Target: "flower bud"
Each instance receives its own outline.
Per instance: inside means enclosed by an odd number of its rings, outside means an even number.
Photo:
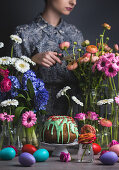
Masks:
[[[66,48],[66,49],[70,47],[70,42],[63,42],[59,44],[60,49],[63,50]]]
[[[109,30],[111,29],[111,26],[109,24],[105,23],[101,25],[106,29]]]
[[[74,42],[74,45],[77,45],[77,42]]]
[[[119,47],[118,44],[114,44],[114,49],[117,53],[119,51]]]
[[[85,41],[81,43],[82,47],[86,47],[86,46],[90,45],[90,41],[89,40],[85,40]]]

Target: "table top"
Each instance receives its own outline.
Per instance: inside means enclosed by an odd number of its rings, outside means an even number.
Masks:
[[[119,162],[118,162],[115,164],[110,166],[106,165],[102,165],[102,163],[98,160],[99,156],[99,155],[94,156],[94,162],[92,163],[80,163],[76,162],[78,149],[70,149],[69,151],[71,155],[72,159],[72,161],[67,163],[65,162],[61,162],[59,158],[60,157],[54,157],[50,156],[48,160],[44,162],[38,162],[33,165],[34,166],[28,167],[23,167],[18,161],[18,157],[15,157],[13,160],[7,161],[0,160],[0,170],[22,170],[26,169],[33,170],[83,170],[102,170],[108,170],[113,168],[114,170],[119,169]],[[53,150],[49,150],[50,154],[51,156],[52,151]]]

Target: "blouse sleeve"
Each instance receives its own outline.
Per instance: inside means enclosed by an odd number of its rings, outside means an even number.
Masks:
[[[32,48],[31,48],[32,46],[29,34],[29,31],[25,28],[21,26],[17,26],[13,34],[16,35],[17,35],[22,39],[22,43],[21,44],[15,43],[13,45],[13,53],[14,57],[20,57],[24,55],[30,58],[31,58]]]

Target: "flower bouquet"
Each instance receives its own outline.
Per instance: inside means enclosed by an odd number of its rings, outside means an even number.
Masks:
[[[1,105],[0,112],[0,120],[2,124],[2,131],[0,135],[0,148],[4,147],[4,145],[16,145],[16,143],[20,146],[18,143],[26,144],[32,144],[37,147],[38,147],[39,143],[38,139],[40,127],[40,115],[45,114],[46,114],[45,107],[47,103],[49,96],[48,92],[45,88],[45,85],[43,81],[36,77],[36,73],[29,68],[32,67],[36,65],[31,59],[25,56],[21,56],[20,58],[14,58],[13,55],[13,45],[11,51],[11,55],[9,58],[8,56],[0,58],[0,107]],[[11,35],[10,37],[13,41],[15,43],[22,43],[22,39],[16,35]],[[6,133],[9,135],[7,135],[10,140],[9,144],[4,144],[6,135]],[[3,43],[0,43],[0,48],[4,47]]]

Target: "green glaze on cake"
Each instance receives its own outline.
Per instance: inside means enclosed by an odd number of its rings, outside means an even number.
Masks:
[[[52,124],[51,135],[53,135],[54,126],[56,128],[57,136],[57,143],[59,143],[60,136],[60,132],[62,136],[62,145],[63,143],[63,130],[64,124],[66,124],[68,132],[68,141],[67,143],[69,142],[70,138],[70,134],[69,132],[71,132],[77,135],[76,136],[78,139],[78,129],[76,123],[72,117],[66,116],[50,116],[46,122],[45,121],[43,132],[43,142],[44,140],[44,135],[46,128],[48,131],[50,127]]]

